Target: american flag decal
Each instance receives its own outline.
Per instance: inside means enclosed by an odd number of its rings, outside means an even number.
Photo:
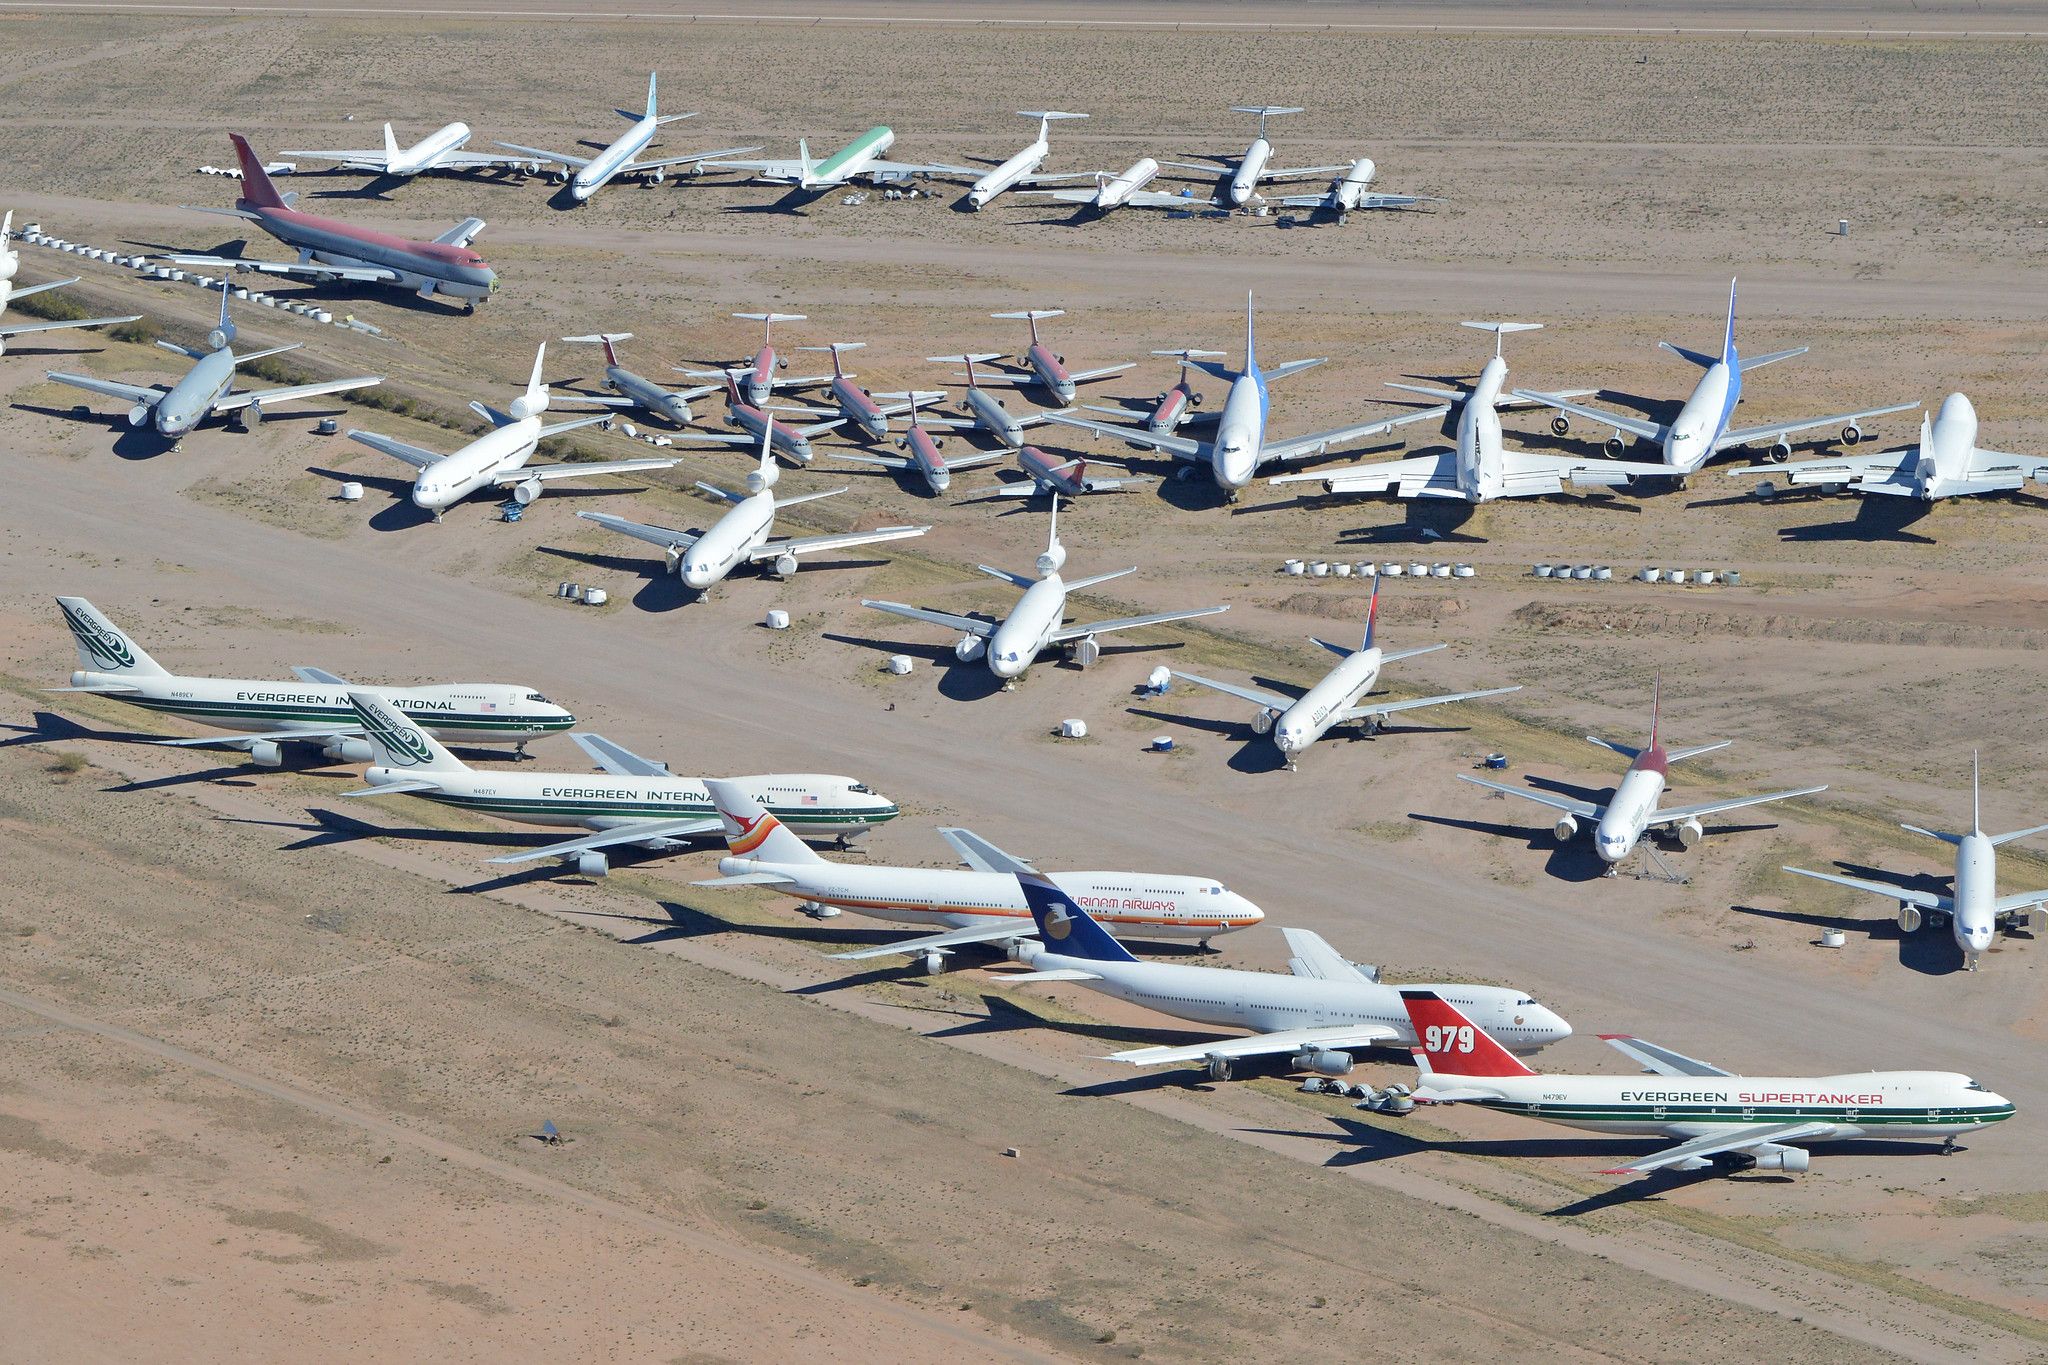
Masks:
[[[802,804],[809,805],[815,805],[819,804],[820,798],[814,794],[807,794],[802,797]]]

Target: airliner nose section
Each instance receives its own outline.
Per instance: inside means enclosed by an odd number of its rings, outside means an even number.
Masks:
[[[1547,1007],[1537,1005],[1523,1009],[1526,1025],[1546,1046],[1563,1040],[1573,1035],[1572,1026],[1559,1015]]]
[[[1262,922],[1265,918],[1263,910],[1238,893],[1225,892],[1225,918],[1233,923],[1254,924]]]

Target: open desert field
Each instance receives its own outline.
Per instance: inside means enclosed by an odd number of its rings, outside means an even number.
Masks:
[[[1090,112],[1053,132],[1053,170],[1237,154],[1254,131],[1231,103],[1304,105],[1271,130],[1282,163],[1378,162],[1378,188],[1443,202],[1326,226],[1125,211],[1093,223],[1014,197],[972,214],[937,196],[769,210],[780,191],[726,177],[613,186],[571,210],[539,179],[432,176],[367,193],[360,174],[281,177],[303,208],[424,237],[474,214],[502,286],[479,311],[343,286],[276,285],[382,328],[376,337],[241,304],[238,348],[306,343],[280,362],[311,377],[379,373],[378,408],[323,398],[166,448],[45,370],[168,383],[212,321],[205,292],[26,245],[17,285],[77,272],[82,306],[147,314],[144,331],[21,338],[0,359],[0,892],[0,1297],[8,1359],[466,1358],[663,1360],[1153,1358],[2029,1360],[2048,1352],[2048,978],[2037,937],[2011,933],[1970,973],[1944,934],[1901,935],[1890,901],[1783,876],[1782,864],[1947,875],[1949,850],[1897,827],[1964,828],[1976,750],[1990,831],[2046,820],[2048,584],[2034,494],[1941,503],[1753,495],[1720,464],[1667,491],[1453,506],[1325,499],[1256,483],[1235,503],[1146,454],[1055,431],[1047,450],[1126,458],[1158,482],[1061,510],[1070,575],[1141,568],[1074,603],[1093,618],[1228,602],[1228,614],[1123,638],[1088,670],[1047,661],[1007,693],[942,630],[863,609],[863,597],[999,612],[1015,594],[972,566],[1027,570],[1046,542],[1043,506],[990,497],[1006,464],[961,473],[943,498],[829,455],[784,475],[777,491],[851,490],[779,521],[792,534],[929,523],[929,535],[694,594],[579,509],[702,528],[748,455],[675,444],[675,469],[566,485],[506,524],[483,496],[433,522],[406,501],[406,467],[311,423],[315,417],[453,450],[470,400],[509,403],[543,340],[615,329],[642,374],[737,361],[760,343],[735,310],[802,312],[778,346],[853,340],[871,390],[953,385],[940,353],[1021,349],[1013,308],[1065,308],[1047,335],[1073,368],[1139,361],[1084,401],[1149,400],[1175,379],[1161,348],[1242,349],[1247,293],[1256,294],[1260,361],[1329,360],[1273,386],[1272,431],[1291,436],[1399,411],[1383,382],[1470,382],[1493,345],[1461,319],[1542,321],[1504,344],[1512,381],[1668,418],[1695,373],[1656,342],[1714,350],[1735,275],[1744,353],[1812,348],[1747,380],[1740,423],[1971,395],[1987,447],[2048,456],[2048,11],[2035,4],[1584,5],[816,4],[739,17],[518,4],[413,9],[363,6],[0,6],[15,222],[119,251],[213,251],[245,225],[182,208],[231,204],[229,130],[261,150],[368,145],[466,119],[481,147],[610,138],[660,69],[667,150],[831,148],[886,122],[902,159],[1000,159],[1031,136],[1020,108]],[[193,733],[101,697],[48,694],[77,666],[54,595],[83,594],[174,670],[265,679],[310,664],[365,681],[517,680],[678,773],[843,772],[891,796],[904,813],[837,858],[950,866],[935,826],[964,825],[1049,869],[1133,867],[1214,875],[1264,908],[1265,924],[1168,959],[1284,972],[1283,926],[1307,927],[1393,979],[1509,983],[1573,1021],[1540,1070],[1626,1072],[1596,1034],[1625,1031],[1751,1074],[1963,1070],[2016,1102],[2019,1116],[1962,1144],[1823,1144],[1808,1174],[1600,1175],[1660,1141],[1603,1139],[1464,1106],[1389,1120],[1267,1075],[1133,1074],[1102,1054],[1208,1032],[1064,983],[1009,984],[997,953],[965,950],[938,976],[827,955],[903,936],[879,920],[811,920],[766,891],[699,888],[723,850],[615,851],[609,878],[483,860],[553,838],[395,796],[349,800],[359,768],[134,742]],[[1325,667],[1309,638],[1356,640],[1370,584],[1281,574],[1290,559],[1470,563],[1474,576],[1386,582],[1382,642],[1451,647],[1388,669],[1398,696],[1519,684],[1522,691],[1318,744],[1291,773],[1230,697],[1141,688],[1155,666],[1303,687]],[[1658,675],[1671,744],[1736,743],[1673,771],[1677,800],[1826,783],[1822,796],[1731,815],[1658,875],[1603,877],[1585,838],[1560,847],[1544,811],[1453,780],[1499,751],[1509,775],[1598,794],[1624,762],[1580,737],[1642,742]],[[1511,447],[1562,452],[1606,432],[1507,413]],[[2000,891],[2048,887],[2048,842],[2002,849]],[[587,388],[602,376],[596,348],[550,344],[547,377]],[[1640,565],[1739,571],[1738,587],[1628,582]],[[565,439],[574,459],[654,453],[594,428]],[[1914,440],[1919,413],[1872,419],[1867,450]],[[1612,582],[1537,580],[1534,563],[1610,564]],[[1385,1051],[1353,1079],[1414,1082],[1406,1054]],[[587,770],[568,740],[545,740],[540,767]],[[558,600],[563,579],[607,589],[601,608]],[[1370,457],[1441,448],[1425,425]]]

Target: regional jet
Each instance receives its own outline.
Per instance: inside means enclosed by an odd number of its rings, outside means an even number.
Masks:
[[[907,431],[895,442],[906,454],[900,456],[834,451],[831,457],[844,461],[879,467],[901,474],[915,474],[928,492],[937,497],[949,489],[953,472],[1002,459],[1002,452],[971,452],[950,459],[942,454],[944,442],[921,423],[918,408],[921,403],[943,400],[944,391],[906,392],[875,395],[882,398],[903,400],[909,411]],[[876,408],[877,413],[896,410]]]
[[[1744,467],[1729,472],[1741,476],[1783,472],[1793,487],[1816,486],[1828,491],[1907,498],[1929,503],[1953,497],[2023,491],[2028,481],[2048,478],[2048,457],[2030,457],[1978,447],[1978,417],[1968,397],[1958,391],[1946,397],[1935,415],[1924,414],[1920,438],[1915,445],[1870,455]]]
[[[567,336],[560,339],[570,343],[599,343],[603,348],[606,360],[605,385],[614,391],[610,396],[562,391],[553,395],[551,403],[575,406],[599,406],[611,409],[634,409],[663,418],[680,429],[688,427],[692,419],[691,400],[719,391],[721,384],[708,384],[675,391],[624,367],[618,356],[617,344],[633,338],[631,332]]]
[[[660,116],[657,112],[657,73],[650,73],[644,114],[617,108],[616,113],[632,125],[618,138],[589,158],[503,142],[496,144],[532,160],[557,165],[568,178],[568,194],[577,205],[585,202],[607,183],[621,175],[631,175],[660,185],[672,167],[690,166],[696,174],[718,158],[760,150],[756,147],[731,148],[641,161],[634,159],[652,142],[662,125],[698,116],[694,113]]]
[[[1039,119],[1038,135],[1035,141],[975,181],[965,200],[977,212],[1011,188],[1063,180],[1086,178],[1090,173],[1039,174],[1039,168],[1049,152],[1049,127],[1051,122],[1087,118],[1088,114],[1054,111],[1019,111],[1018,116]]]
[[[1055,353],[1040,340],[1038,322],[1066,315],[1062,309],[1041,309],[992,313],[990,317],[1000,320],[1025,320],[1030,330],[1030,346],[1015,361],[1024,368],[1023,372],[999,371],[985,372],[978,381],[980,385],[1019,388],[1041,387],[1058,404],[1072,404],[1079,384],[1099,381],[1134,368],[1135,361],[1074,372],[1066,370],[1064,357]],[[973,375],[961,375],[966,378],[973,382]]]
[[[1262,181],[1303,179],[1349,171],[1349,164],[1275,169],[1269,167],[1274,148],[1266,136],[1268,118],[1304,112],[1301,107],[1263,106],[1233,106],[1231,111],[1255,115],[1259,118],[1258,134],[1242,156],[1234,161],[1219,159],[1209,164],[1167,162],[1177,168],[1212,175],[1228,174],[1227,197],[1231,207],[1240,209],[1259,197],[1257,188]]]
[[[931,363],[961,364],[965,367],[966,386],[963,401],[967,409],[966,417],[926,417],[928,425],[957,430],[980,430],[1012,451],[1023,448],[1023,431],[1028,427],[1052,420],[1052,412],[1036,412],[1013,416],[998,397],[983,386],[974,366],[1000,358],[998,352],[927,357]]]
[[[886,160],[882,155],[892,147],[896,135],[888,126],[875,126],[822,160],[814,160],[809,153],[807,139],[799,139],[799,159],[758,161],[726,159],[709,163],[705,169],[749,170],[756,181],[788,185],[803,191],[823,192],[863,178],[876,185],[903,183],[919,177],[941,176],[979,178],[976,168],[936,163],[909,163]]]
[[[447,124],[412,145],[399,147],[392,123],[384,123],[382,149],[288,150],[279,154],[282,158],[338,162],[342,170],[366,171],[393,179],[404,179],[436,171],[452,172],[522,168],[532,164],[532,157],[473,152],[465,149],[473,133],[467,123],[459,121]]]
[[[1138,207],[1189,212],[1216,207],[1213,198],[1197,195],[1193,190],[1163,191],[1145,188],[1161,173],[1161,163],[1146,155],[1120,173],[1093,172],[1094,188],[1019,191],[1032,196],[1077,205],[1084,215],[1101,216],[1121,207]]]
[[[19,269],[20,255],[10,244],[13,236],[11,210],[0,216],[0,353],[4,353],[7,341],[19,336],[52,331],[113,325],[137,321],[142,315],[12,323],[5,321],[4,316],[7,307],[17,300],[79,282],[80,278],[75,276],[20,288],[10,287]]]
[[[752,357],[743,363],[711,369],[689,369],[677,367],[678,372],[690,377],[723,380],[736,376],[747,404],[759,406],[768,402],[775,390],[810,387],[829,383],[833,375],[783,376],[777,372],[788,367],[787,359],[778,356],[772,341],[773,326],[779,322],[799,322],[807,320],[806,315],[770,312],[739,312],[731,315],[736,318],[764,323],[763,344]]]
[[[1369,187],[1376,173],[1376,166],[1371,158],[1360,157],[1321,194],[1282,195],[1276,202],[1283,207],[1310,209],[1310,220],[1329,219],[1342,224],[1353,211],[1405,209],[1424,202],[1443,202],[1435,197],[1370,192]]]

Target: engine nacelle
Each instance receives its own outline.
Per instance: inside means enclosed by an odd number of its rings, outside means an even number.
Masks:
[[[1917,933],[1925,924],[1925,916],[1917,905],[1902,903],[1898,911],[1897,922],[1901,931],[1907,934]]]
[[[579,875],[594,879],[606,877],[609,871],[609,859],[602,851],[590,850],[577,854],[574,864]]]
[[[6,343],[4,337],[0,337],[0,355],[4,355],[6,350]],[[4,285],[4,281],[0,281],[0,285]]]
[[[518,421],[524,421],[539,415],[548,409],[545,397],[536,398],[527,394],[523,394],[513,400],[508,409],[508,414]]]
[[[151,409],[149,405],[139,403],[131,407],[127,415],[127,423],[132,428],[141,428],[149,422],[151,414]]]
[[[1810,1153],[1804,1148],[1788,1146],[1771,1146],[1757,1151],[1754,1155],[1755,1168],[1761,1170],[1777,1170],[1792,1173],[1806,1172],[1810,1167]]]
[[[1610,457],[1619,458],[1626,452],[1626,444],[1619,435],[1609,436],[1604,445],[1604,450]]]
[[[251,743],[248,750],[251,760],[255,765],[266,768],[277,768],[283,765],[283,750],[278,742],[267,740],[259,740]]]
[[[1355,1061],[1350,1053],[1339,1050],[1311,1047],[1291,1056],[1289,1060],[1292,1069],[1332,1078],[1346,1076],[1354,1069]]]
[[[1205,1058],[1205,1069],[1210,1080],[1220,1082],[1227,1081],[1231,1078],[1233,1070],[1233,1058],[1219,1054],[1211,1054]]]
[[[1261,708],[1255,715],[1252,722],[1252,727],[1255,733],[1262,736],[1270,733],[1273,729],[1279,713],[1271,708]]]
[[[1574,837],[1578,831],[1579,825],[1575,816],[1568,813],[1559,816],[1554,826],[1554,832],[1556,839],[1560,842],[1568,841]]]
[[[946,953],[942,950],[930,950],[923,954],[920,963],[921,969],[925,975],[940,975],[946,971]]]
[[[233,342],[235,333],[231,326],[213,328],[207,335],[206,342],[209,349],[215,351],[227,348]]]
[[[1675,826],[1674,835],[1682,848],[1690,849],[1696,846],[1704,836],[1703,826],[1697,818],[1688,818]]]
[[[1070,657],[1077,666],[1085,669],[1096,663],[1100,659],[1101,648],[1094,636],[1086,636],[1072,643]]]
[[[349,737],[340,737],[325,741],[321,746],[323,755],[332,762],[369,764],[374,761],[374,751],[366,740]]]
[[[1568,417],[1559,413],[1550,420],[1550,429],[1553,434],[1560,437],[1567,435],[1570,430],[1570,421]]]
[[[986,651],[986,640],[982,637],[974,635],[965,635],[955,643],[953,651],[957,659],[965,664],[975,662],[983,657]]]
[[[1061,543],[1053,541],[1045,552],[1040,554],[1035,561],[1037,569],[1041,577],[1049,576],[1059,571],[1066,561],[1066,551]]]
[[[666,180],[666,173],[662,170],[655,170],[650,177],[651,184],[655,186],[660,186],[664,184]]]
[[[685,547],[677,545],[665,546],[664,555],[667,573],[673,576],[680,576],[686,552]]]
[[[530,505],[541,496],[543,489],[543,482],[537,478],[529,478],[516,485],[512,491],[513,499],[522,506]]]
[[[1793,452],[1789,441],[1781,437],[1769,449],[1768,458],[1772,463],[1783,463],[1789,460]]]
[[[813,918],[823,920],[837,917],[842,913],[838,907],[815,901],[805,901],[799,907],[802,912]]]
[[[253,430],[263,422],[264,416],[261,406],[255,402],[251,402],[242,408],[238,416],[238,424],[242,430],[247,431]]]
[[[793,576],[798,570],[798,559],[795,554],[785,551],[777,556],[773,562],[772,567],[774,573],[778,578],[787,579]]]
[[[1840,434],[1842,443],[1851,446],[1858,444],[1863,436],[1862,428],[1857,424],[1852,422],[1844,426]]]
[[[1198,391],[1194,391],[1190,393],[1188,400],[1191,406],[1199,407],[1203,405],[1204,401],[1204,395]]]

